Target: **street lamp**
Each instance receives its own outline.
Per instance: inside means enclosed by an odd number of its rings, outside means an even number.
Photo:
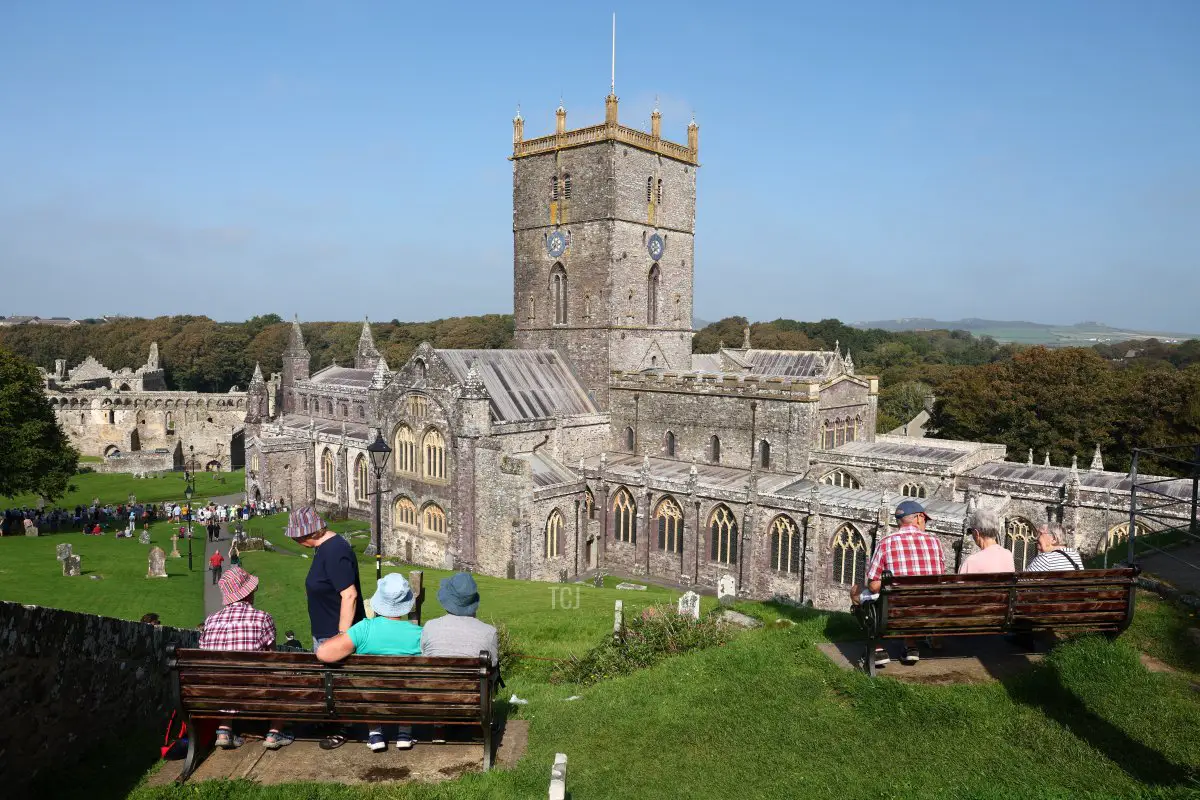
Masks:
[[[193,534],[191,522],[193,513],[192,500],[195,492],[194,487],[195,476],[194,467],[194,445],[189,445],[190,458],[192,462],[190,471],[185,468],[185,501],[187,509],[186,520],[186,527],[188,542],[188,563],[189,573],[193,568],[193,560],[192,547]]]
[[[382,559],[381,540],[381,510],[382,478],[390,456],[392,449],[382,438],[381,432],[377,431],[376,440],[366,447],[375,475],[375,494],[374,517],[375,524],[376,570],[377,581],[381,578]]]

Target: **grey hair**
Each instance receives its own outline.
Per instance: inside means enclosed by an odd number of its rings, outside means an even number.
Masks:
[[[982,508],[976,508],[967,515],[967,529],[977,531],[984,537],[998,540],[1000,536],[1000,524],[998,515],[993,510]]]
[[[1063,527],[1057,523],[1044,523],[1038,527],[1039,534],[1044,533],[1050,536],[1055,544],[1062,545],[1065,540],[1065,535]]]

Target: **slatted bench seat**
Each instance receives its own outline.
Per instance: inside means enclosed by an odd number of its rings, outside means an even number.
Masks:
[[[478,727],[482,733],[485,771],[492,766],[492,688],[496,672],[486,651],[476,658],[352,656],[337,664],[323,664],[310,652],[246,652],[171,648],[168,653],[176,706],[188,725],[188,753],[179,781],[187,780],[203,756],[194,721],[215,720],[227,724],[242,720],[436,725]]]
[[[882,639],[998,634],[1029,634],[1064,631],[1098,631],[1114,639],[1132,622],[1138,566],[1112,569],[1042,572],[895,577],[885,570],[879,598],[859,608],[857,615],[867,635],[864,665],[870,676],[876,673],[873,652]]]

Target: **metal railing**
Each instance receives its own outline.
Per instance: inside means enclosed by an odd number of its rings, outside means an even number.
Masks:
[[[1200,443],[1152,448],[1134,448],[1130,476],[1130,508],[1126,562],[1135,563],[1139,553],[1155,552],[1200,572],[1200,564],[1179,555],[1180,545],[1200,544],[1200,523],[1197,512],[1200,499]]]

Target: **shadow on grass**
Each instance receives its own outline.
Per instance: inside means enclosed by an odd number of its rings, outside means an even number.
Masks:
[[[761,603],[763,607],[770,609],[781,618],[789,620],[797,624],[804,624],[816,621],[820,627],[820,631],[830,642],[863,640],[862,628],[851,614],[817,609],[810,606],[798,606],[773,600]]]
[[[1175,763],[1156,750],[1133,738],[1107,719],[1092,711],[1064,682],[1058,667],[1051,661],[1047,661],[1022,674],[1010,677],[1002,682],[1013,701],[1030,707],[1063,726],[1066,730],[1101,753],[1132,778],[1147,785],[1168,787],[1189,784],[1195,777],[1187,767]]]

